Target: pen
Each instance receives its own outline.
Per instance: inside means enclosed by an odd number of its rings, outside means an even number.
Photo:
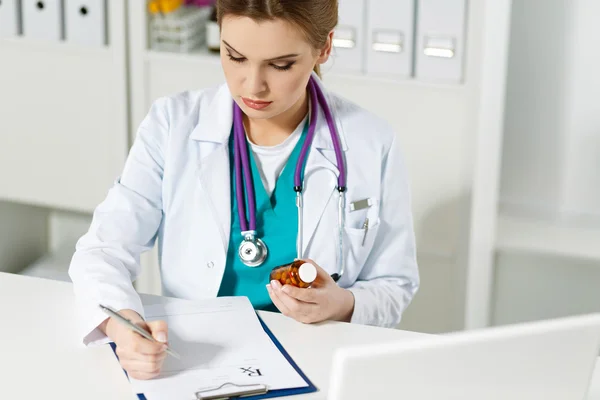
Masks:
[[[149,334],[149,332],[134,324],[129,320],[122,316],[116,311],[107,306],[99,305],[100,308],[108,315],[127,327],[133,330],[141,335],[145,338],[153,342],[158,343],[162,343],[159,342]],[[173,350],[167,346],[166,351],[169,354],[178,359],[181,359],[180,355]]]
[[[365,242],[369,227],[369,220],[370,219],[366,218],[364,224],[363,223],[364,234],[362,244],[363,247],[365,243]]]

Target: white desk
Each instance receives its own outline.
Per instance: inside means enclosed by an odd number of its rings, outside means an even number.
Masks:
[[[61,282],[0,273],[0,342],[4,346],[0,362],[0,399],[15,400],[41,398],[69,400],[73,399],[104,400],[135,399],[123,372],[109,347],[84,348],[76,334],[76,322],[71,284]],[[289,353],[320,391],[306,396],[294,396],[295,399],[325,399],[328,387],[330,365],[335,348],[343,345],[403,339],[409,340],[422,337],[423,334],[339,323],[327,323],[316,325],[303,325],[278,314],[261,312],[261,316]],[[600,400],[600,366],[596,369],[594,385],[589,400]],[[154,304],[164,299],[153,296],[143,296],[145,304]]]

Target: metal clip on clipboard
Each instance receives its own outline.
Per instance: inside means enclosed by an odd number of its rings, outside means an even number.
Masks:
[[[243,397],[266,394],[268,390],[267,386],[262,384],[243,385],[239,385],[232,383],[225,383],[218,387],[205,389],[195,392],[196,400],[228,400],[235,397]],[[225,393],[221,390],[228,386],[233,386],[232,391]]]

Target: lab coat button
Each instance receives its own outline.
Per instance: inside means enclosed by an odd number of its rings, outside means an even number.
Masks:
[[[211,261],[207,263],[207,267],[211,269],[214,267],[214,263],[215,262]]]

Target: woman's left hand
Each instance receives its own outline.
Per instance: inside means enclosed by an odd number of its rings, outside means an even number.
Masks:
[[[293,318],[302,323],[314,323],[329,320],[349,322],[352,316],[354,308],[354,295],[349,291],[338,286],[328,273],[311,260],[306,260],[316,266],[317,272],[317,277],[310,288],[300,288],[290,285],[283,285],[278,281],[272,281],[267,287],[270,297],[275,305],[283,315]]]

